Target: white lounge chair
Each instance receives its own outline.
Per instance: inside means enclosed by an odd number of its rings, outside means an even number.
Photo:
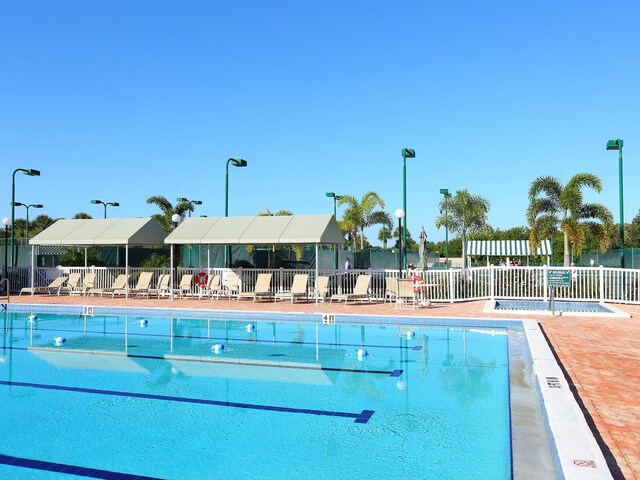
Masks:
[[[202,298],[202,296],[208,296],[212,298],[214,296],[218,296],[222,293],[221,278],[221,274],[214,274],[209,277],[206,286],[199,289],[199,298]]]
[[[20,290],[19,297],[23,293],[31,293],[32,295],[39,292],[46,292],[50,294],[54,291],[59,295],[61,290],[68,278],[67,276],[59,276],[51,282],[48,286],[38,287],[24,287]]]
[[[238,297],[240,290],[240,277],[234,273],[230,273],[226,275],[222,288],[223,295],[230,299],[232,297]]]
[[[308,299],[308,291],[307,286],[309,274],[295,274],[293,280],[290,291],[279,292],[275,293],[274,298],[274,303],[278,300],[285,300],[290,299],[293,304],[296,298],[301,298]]]
[[[260,273],[257,277],[255,287],[253,291],[239,292],[237,299],[238,301],[243,298],[252,298],[254,303],[258,299],[270,299],[273,297],[273,293],[271,291],[271,287],[272,273]]]
[[[98,294],[102,297],[104,293],[110,293],[116,290],[122,290],[126,289],[129,277],[125,274],[119,274],[113,283],[111,287],[107,288],[101,288],[97,287],[91,288],[87,291],[87,295]]]
[[[153,277],[153,272],[141,272],[138,278],[137,284],[134,288],[128,289],[128,294],[132,295],[135,294],[139,296],[144,296],[149,297],[149,293],[151,281]],[[116,295],[127,295],[127,288],[122,289],[116,289],[112,291],[112,299]]]
[[[388,298],[390,302],[396,299],[398,295],[398,277],[385,277],[385,294],[383,303],[387,303],[386,302]]]
[[[156,295],[158,299],[162,295],[168,295],[170,292],[170,285],[169,287],[170,279],[170,274],[161,274],[158,278],[157,284],[156,288],[152,288],[148,291],[150,295]]]
[[[398,290],[396,300],[396,309],[413,309],[417,308],[417,298],[415,290],[414,285],[413,279],[397,279],[398,286]]]
[[[329,284],[330,278],[327,276],[318,276],[316,280],[316,284],[313,290],[314,294],[314,297],[324,302],[329,295]]]
[[[366,275],[362,274],[357,277],[356,283],[354,287],[353,292],[349,293],[336,294],[331,296],[330,302],[331,304],[334,299],[339,301],[344,299],[345,304],[351,299],[356,300],[361,299],[365,299],[369,302],[371,302],[371,298],[369,292],[369,288],[371,280],[371,275]]]
[[[187,293],[191,293],[193,291],[192,288],[193,274],[183,274],[180,281],[178,288],[173,288],[172,291],[174,294],[178,294],[182,299]]]
[[[82,284],[79,288],[79,292],[83,294],[83,295],[87,295],[87,292],[92,288],[94,288],[95,284],[95,280],[96,274],[92,272],[88,272],[90,273],[86,273],[83,279]]]

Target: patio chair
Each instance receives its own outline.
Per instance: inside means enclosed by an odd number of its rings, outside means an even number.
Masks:
[[[188,293],[192,293],[192,288],[193,274],[183,274],[180,281],[178,288],[173,288],[172,291],[174,294],[178,294],[182,298]]]
[[[254,289],[253,291],[239,292],[237,297],[237,301],[243,298],[252,298],[254,303],[258,299],[270,299],[273,297],[273,293],[271,291],[271,282],[273,274],[271,273],[260,273],[257,277]]]
[[[330,303],[335,299],[338,301],[344,300],[346,305],[350,299],[356,300],[361,299],[365,299],[369,302],[371,302],[371,298],[369,292],[369,288],[371,280],[371,275],[366,275],[362,274],[357,277],[356,283],[354,287],[353,292],[349,293],[337,294],[331,296]]]
[[[87,291],[87,295],[98,294],[102,297],[104,293],[110,293],[116,290],[123,290],[127,288],[128,281],[129,277],[125,274],[119,274],[114,281],[111,287],[107,288],[103,288],[95,287],[91,288]]]
[[[221,278],[221,274],[216,274],[210,276],[207,283],[205,287],[200,287],[199,294],[199,298],[202,298],[202,296],[208,296],[212,298],[214,295],[218,296],[222,293]]]
[[[157,284],[155,288],[149,288],[149,295],[156,295],[159,299],[162,294],[168,295],[170,291],[169,285],[170,281],[170,274],[161,274],[158,278]]]
[[[95,280],[96,274],[91,272],[90,273],[86,273],[83,279],[82,284],[79,288],[79,292],[84,295],[86,295],[89,289],[94,288],[95,284]]]
[[[112,294],[112,299],[116,295],[127,295],[127,290],[130,295],[137,294],[135,295],[149,297],[149,293],[151,281],[153,277],[153,272],[141,272],[138,278],[137,284],[134,288],[128,289],[126,287],[123,289],[115,289],[111,292]]]
[[[39,292],[46,292],[50,294],[54,291],[59,295],[61,289],[69,277],[64,276],[59,276],[51,282],[48,286],[38,287],[24,287],[20,290],[19,297],[23,293],[31,293],[32,295]]]
[[[274,298],[274,303],[278,300],[283,300],[290,299],[293,304],[296,298],[304,298],[306,301],[308,298],[308,291],[307,286],[309,274],[295,274],[293,280],[290,291],[279,292],[275,293]]]
[[[327,276],[318,276],[316,280],[316,284],[313,290],[313,296],[318,299],[320,299],[323,303],[329,294],[329,284],[330,278]]]
[[[385,304],[388,298],[390,302],[396,299],[398,294],[398,277],[385,277],[385,292],[383,304],[384,302]]]
[[[237,297],[239,295],[240,287],[240,277],[234,273],[230,273],[226,275],[222,288],[222,294],[230,299],[233,296]]]
[[[59,294],[63,292],[68,292],[70,295],[74,293],[78,293],[78,289],[80,288],[81,284],[81,273],[77,272],[71,272],[67,280],[60,289]]]
[[[414,282],[412,278],[407,279],[397,279],[398,289],[395,308],[398,309],[411,308],[412,310],[416,308],[418,304],[418,300],[416,295],[416,291],[414,287]]]

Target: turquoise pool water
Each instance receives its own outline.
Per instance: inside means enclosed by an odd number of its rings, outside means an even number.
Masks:
[[[506,330],[452,326],[420,327],[343,323],[323,325],[319,317],[304,316],[298,321],[275,321],[230,317],[222,319],[64,315],[16,312],[5,314],[0,369],[0,393],[3,412],[0,421],[0,478],[25,479],[99,478],[122,479],[147,478],[181,479],[384,478],[473,479],[511,479],[508,344]]]

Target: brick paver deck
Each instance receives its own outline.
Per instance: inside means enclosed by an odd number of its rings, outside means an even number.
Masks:
[[[492,318],[524,318],[538,320],[563,368],[590,425],[603,450],[615,479],[640,479],[640,321],[640,306],[615,306],[632,314],[631,319],[564,316],[554,318],[520,313],[516,315],[483,314],[484,301],[449,304],[436,304],[430,308],[398,311],[390,304],[329,304],[273,302],[254,303],[250,301],[190,299],[176,300],[136,299],[38,295],[34,296],[11,296],[11,303],[122,306],[159,308],[297,312],[312,312],[369,315],[405,315],[439,317]]]

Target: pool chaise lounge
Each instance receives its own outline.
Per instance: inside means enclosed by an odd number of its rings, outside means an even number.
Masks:
[[[369,275],[362,274],[358,276],[352,293],[344,293],[332,295],[330,298],[330,304],[335,300],[337,301],[344,300],[345,304],[351,299],[355,300],[359,300],[365,299],[369,302],[371,302],[371,299],[369,291],[370,284],[372,276]]]
[[[254,302],[260,299],[270,299],[273,297],[273,293],[271,291],[271,287],[272,273],[260,273],[257,278],[254,290],[239,293],[237,299],[238,301],[243,298],[252,298]]]
[[[51,282],[48,286],[38,287],[24,287],[20,290],[19,297],[23,293],[29,293],[34,294],[40,292],[46,292],[50,294],[54,291],[59,295],[61,290],[69,277],[63,276],[59,276]]]
[[[308,291],[307,286],[309,275],[307,274],[295,274],[291,287],[290,291],[277,292],[274,296],[274,303],[278,300],[285,300],[290,299],[291,303],[294,303],[297,298],[308,299]]]

